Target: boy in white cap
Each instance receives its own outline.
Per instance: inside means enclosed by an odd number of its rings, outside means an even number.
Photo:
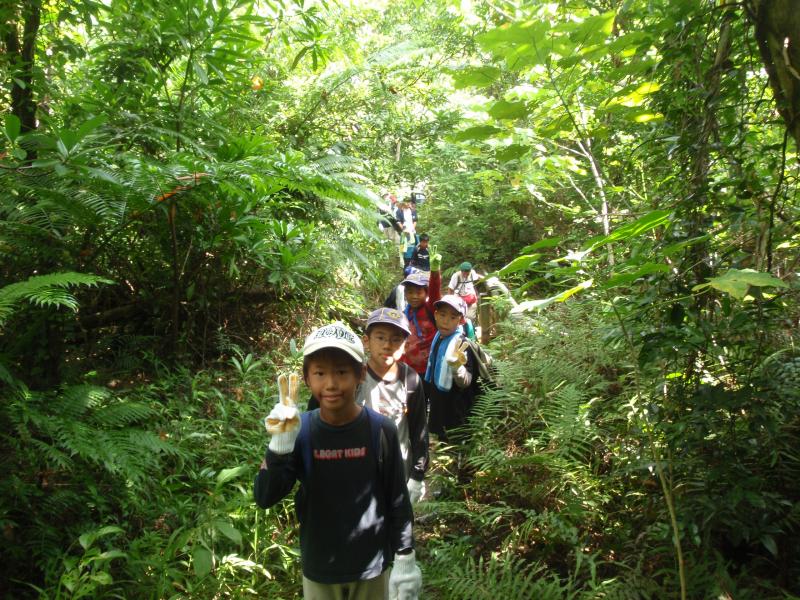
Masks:
[[[300,415],[296,406],[298,384],[296,376],[279,378],[280,400],[265,421],[271,438],[264,462],[255,479],[254,493],[257,504],[264,509],[273,506],[291,492],[296,481],[301,481],[294,500],[299,521],[304,598],[308,600],[333,600],[346,597],[351,600],[418,599],[422,576],[415,562],[412,528],[413,517],[396,427],[392,421],[356,403],[356,390],[365,373],[365,355],[362,343],[352,331],[339,322],[316,329],[307,338],[304,345],[303,379],[319,405],[318,409]]]
[[[405,472],[411,503],[419,502],[425,491],[424,478],[429,462],[429,440],[427,420],[427,399],[421,377],[405,363],[399,362],[404,352],[406,340],[410,334],[409,323],[404,314],[396,309],[383,307],[370,312],[363,341],[368,353],[368,359],[365,380],[359,385],[356,396],[358,402],[393,420],[398,429],[398,436],[405,467]],[[311,411],[319,406],[313,396],[309,401],[308,407]]]
[[[448,293],[435,303],[434,310],[437,332],[433,339],[429,356],[425,379],[428,383],[428,390],[430,403],[429,430],[443,441],[448,441],[448,432],[453,429],[462,426],[471,412],[477,392],[476,361],[473,353],[464,335],[462,326],[466,312],[466,308],[461,297]]]

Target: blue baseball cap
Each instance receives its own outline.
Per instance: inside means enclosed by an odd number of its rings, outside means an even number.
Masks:
[[[366,323],[367,330],[370,326],[378,324],[384,324],[396,327],[402,330],[406,336],[411,334],[408,320],[404,313],[394,308],[382,307],[371,312]]]

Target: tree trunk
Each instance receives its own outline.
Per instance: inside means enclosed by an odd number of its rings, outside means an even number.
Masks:
[[[800,6],[796,0],[751,0],[746,5],[749,18],[754,26],[755,36],[776,102],[777,108],[797,146],[800,147]]]
[[[6,13],[7,20],[2,24],[2,40],[7,55],[10,68],[11,82],[11,109],[13,114],[19,118],[21,125],[21,132],[26,133],[36,129],[36,106],[33,96],[33,74],[36,43],[41,17],[41,0],[25,0],[22,4],[19,16],[13,9]],[[19,23],[13,19],[22,19],[22,36],[19,38]]]

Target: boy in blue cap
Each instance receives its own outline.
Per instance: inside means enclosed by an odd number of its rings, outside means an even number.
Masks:
[[[401,450],[406,468],[406,475],[409,493],[412,503],[419,501],[425,492],[424,479],[429,459],[428,446],[427,401],[421,378],[411,367],[400,361],[405,349],[405,343],[411,332],[406,316],[399,310],[385,307],[374,310],[369,316],[363,340],[369,355],[366,378],[359,387],[357,395],[359,402],[392,419],[397,425]]]

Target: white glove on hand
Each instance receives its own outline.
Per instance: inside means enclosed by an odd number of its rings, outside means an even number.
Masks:
[[[426,490],[424,481],[419,481],[409,478],[407,485],[410,498],[412,504],[419,502]]]
[[[415,553],[413,550],[411,553],[403,555],[395,554],[394,563],[389,579],[389,600],[417,600],[422,587],[422,577],[421,572],[415,561]]]
[[[291,374],[288,378],[282,374],[278,377],[279,401],[265,419],[265,426],[268,432],[272,437],[269,444],[269,449],[277,454],[287,454],[293,451],[295,442],[300,430],[300,416],[296,406],[299,387],[299,382],[297,374]]]
[[[448,354],[445,358],[448,365],[452,370],[456,370],[467,362],[467,358],[466,351],[469,347],[469,343],[465,337],[456,343],[452,354]]]

